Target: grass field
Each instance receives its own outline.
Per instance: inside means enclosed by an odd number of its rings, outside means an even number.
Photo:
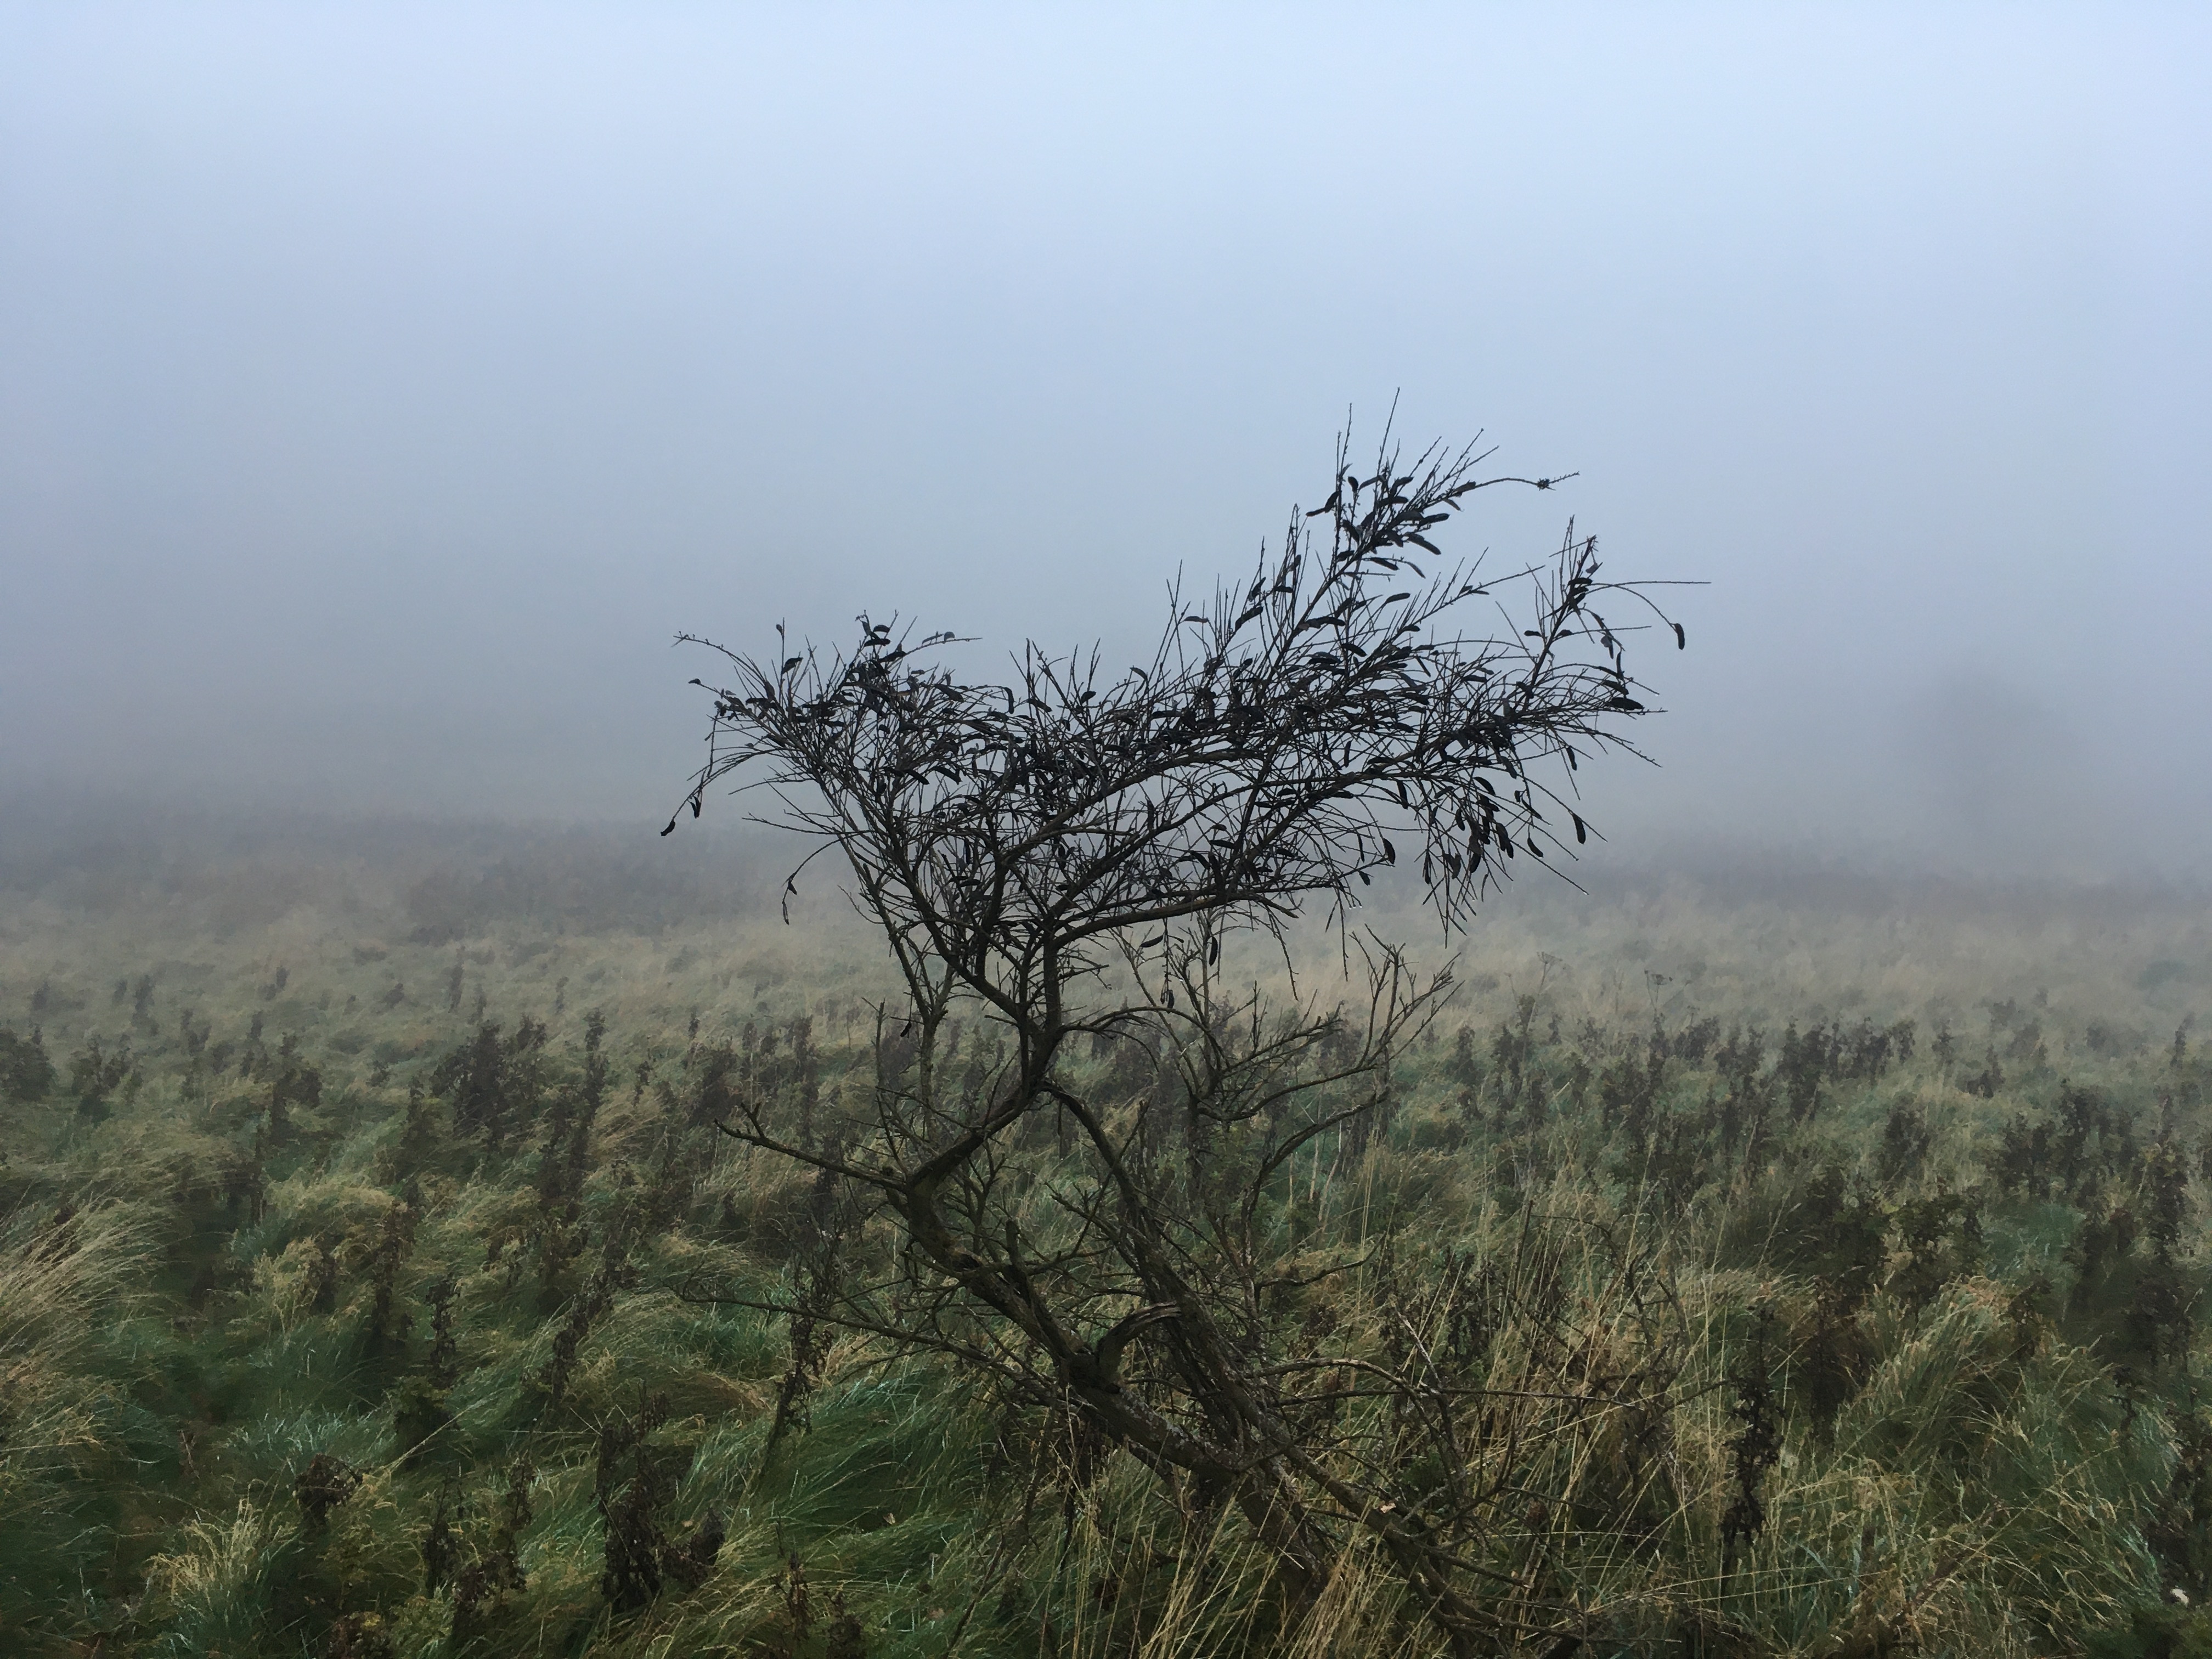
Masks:
[[[0,897],[0,1646],[42,1654],[1355,1654],[1443,1651],[1387,1571],[1354,1548],[1317,1597],[1286,1598],[1237,1510],[1189,1503],[1130,1462],[883,1339],[674,1293],[702,1283],[771,1303],[801,1286],[837,1195],[717,1133],[732,1091],[762,1091],[824,1120],[861,1113],[878,1077],[875,1006],[891,982],[823,884],[787,928],[757,914],[685,920],[681,895],[579,909],[556,881],[253,857],[40,872]],[[1466,946],[1460,996],[1397,1066],[1386,1121],[1286,1168],[1279,1224],[1363,1265],[1298,1291],[1285,1313],[1389,1353],[1445,1349],[1498,1402],[1468,1433],[1499,1449],[1483,1560],[1497,1604],[1566,1617],[1593,1654],[2212,1653],[2212,1413],[2200,1324],[2212,1139],[2192,1017],[2212,996],[2212,912],[2198,896],[1771,878],[1729,888],[1659,880],[1506,902]],[[1093,1087],[1139,1092],[1154,1078],[1100,1053]],[[1331,957],[1316,939],[1299,988],[1329,995]],[[849,1216],[855,1251],[890,1250],[880,1225]],[[1252,979],[1286,990],[1284,963],[1253,957]]]

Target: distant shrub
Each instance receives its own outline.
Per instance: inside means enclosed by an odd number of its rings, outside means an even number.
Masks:
[[[56,1084],[56,1070],[44,1046],[41,1030],[34,1026],[27,1037],[18,1037],[12,1030],[0,1026],[0,1094],[21,1102],[33,1102],[45,1099]]]
[[[127,1039],[112,1051],[104,1048],[99,1038],[94,1035],[70,1058],[70,1091],[76,1098],[79,1115],[94,1117],[104,1116],[110,1097],[129,1083],[133,1075],[133,1057]]]
[[[1877,1157],[1878,1177],[1886,1188],[1918,1174],[1928,1155],[1934,1137],[1925,1114],[1911,1097],[1904,1097],[1893,1103],[1885,1121],[1881,1143]]]

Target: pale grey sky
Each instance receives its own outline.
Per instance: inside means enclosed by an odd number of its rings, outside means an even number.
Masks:
[[[1408,437],[1492,435],[1510,471],[1582,473],[1564,494],[1485,507],[1456,548],[1540,554],[1574,512],[1623,574],[1707,579],[1680,604],[1693,649],[1647,662],[1670,713],[1644,733],[1664,769],[1615,767],[1595,783],[1601,823],[1663,842],[1757,840],[1880,857],[2082,871],[2212,864],[2212,11],[2200,6],[492,7],[0,5],[0,785],[243,806],[627,817],[657,830],[704,729],[679,628],[761,644],[775,622],[842,642],[857,611],[902,611],[1000,645],[1148,634],[1170,574],[1239,568],[1322,481],[1346,406],[1370,434],[1395,396]]]

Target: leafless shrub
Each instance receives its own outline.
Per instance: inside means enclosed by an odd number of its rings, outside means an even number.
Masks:
[[[884,1273],[808,1279],[797,1302],[768,1304],[813,1328],[831,1322],[965,1361],[1028,1408],[1062,1416],[1153,1470],[1182,1503],[1237,1505],[1298,1596],[1318,1592],[1356,1534],[1377,1542],[1420,1608],[1462,1650],[1576,1628],[1530,1562],[1486,1565],[1511,1486],[1491,1442],[1522,1426],[1519,1406],[1495,1395],[1493,1359],[1461,1367],[1437,1352],[1437,1333],[1462,1314],[1431,1298],[1396,1303],[1389,1328],[1356,1345],[1316,1313],[1316,1285],[1366,1270],[1370,1249],[1300,1224],[1294,1194],[1323,1160],[1358,1159],[1394,1097],[1392,1069],[1451,991],[1450,975],[1418,975],[1395,945],[1349,926],[1363,890],[1403,857],[1449,931],[1522,854],[1557,868],[1590,833],[1572,799],[1573,769],[1645,710],[1603,607],[1648,602],[1638,590],[1602,581],[1594,541],[1570,534],[1554,561],[1498,580],[1443,562],[1431,537],[1479,489],[1510,480],[1480,477],[1475,453],[1432,451],[1406,465],[1388,446],[1362,478],[1341,446],[1330,493],[1249,581],[1175,611],[1150,663],[1112,677],[1100,658],[1023,651],[1011,684],[970,684],[921,665],[951,634],[918,639],[866,619],[850,653],[729,657],[736,683],[715,692],[712,750],[688,803],[739,769],[781,805],[771,818],[842,853],[904,977],[906,1005],[884,1012],[871,1113],[828,1143],[777,1089],[740,1089],[720,1123],[729,1135],[869,1195],[903,1241]],[[1222,945],[1240,930],[1276,937],[1309,912],[1335,925],[1358,994],[1344,1006],[1299,992],[1283,1007],[1228,981]],[[1517,1356],[1559,1392],[1575,1335],[1564,1316],[1522,1326]],[[1664,1380],[1635,1360],[1563,1395],[1601,1416]],[[958,1062],[961,1023],[1004,1041],[1004,1062],[983,1077]],[[1479,630],[1465,621],[1525,581],[1528,612]],[[1087,1081],[1087,1051],[1103,1043],[1121,1058]]]

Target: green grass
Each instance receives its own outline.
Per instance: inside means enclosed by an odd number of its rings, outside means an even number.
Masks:
[[[790,1343],[781,1318],[673,1294],[695,1273],[762,1296],[787,1285],[811,1182],[686,1123],[700,1044],[812,1018],[826,1113],[866,1086],[873,976],[848,933],[745,927],[663,936],[489,931],[456,945],[410,945],[390,912],[333,902],[224,933],[185,907],[86,917],[47,905],[10,913],[0,938],[0,1027],[40,1036],[59,1076],[46,1097],[0,1101],[0,1651],[280,1656],[340,1651],[338,1631],[406,1655],[830,1654],[842,1607],[871,1656],[1434,1653],[1384,1565],[1355,1546],[1316,1602],[1289,1603],[1236,1510],[1182,1509],[1125,1458],[1073,1471],[1064,1425],[1009,1409],[956,1370],[850,1333],[832,1342],[798,1429],[770,1443]],[[2212,1638],[2167,1595],[2212,1574],[2212,1476],[2191,1496],[2207,1342],[2192,1320],[2176,1348],[2133,1318],[2154,1260],[2144,1152],[2166,1124],[2191,1170],[2172,1272],[2193,1297],[2207,1259],[2205,1066],[2167,1041],[2212,975],[2202,917],[2186,910],[2100,932],[2045,917],[1925,920],[1715,906],[1680,893],[1643,904],[1513,913],[1478,948],[1437,1042],[1401,1058],[1395,1121],[1364,1155],[1328,1143],[1290,1169],[1273,1224],[1319,1241],[1389,1241],[1382,1266],[1300,1291],[1299,1312],[1381,1352],[1391,1320],[1456,1258],[1554,1274],[1583,1376],[1666,1358],[1665,1407],[1528,1415],[1527,1500],[1488,1544],[1492,1565],[1581,1613],[1590,1652],[1874,1654],[1881,1639],[1972,1655],[2194,1652]],[[1607,1069],[1705,1016],[1765,1029],[1769,1075],[1784,1026],[1918,1021],[1916,1054],[1873,1077],[1828,1077],[1814,1115],[1748,1153],[1722,1127],[1729,1085],[1713,1054],[1667,1061],[1647,1158],[1604,1095]],[[705,1581],[621,1612],[601,1593],[607,1540],[594,1494],[600,1435],[659,1399],[650,1447],[673,1476],[659,1523],[678,1542],[716,1516],[726,1537]],[[497,1146],[457,1129],[441,1097],[414,1152],[403,1137],[410,1091],[472,1033],[477,998],[506,1034],[525,1013],[548,1022],[544,1090]],[[2069,1194],[2001,1194],[1990,1170],[2008,1119],[2054,1115],[2063,1081],[2095,1088],[2133,1143]],[[1824,1420],[1807,1382],[1839,1235],[1808,1207],[1828,1168],[1881,1219],[1869,1285],[1849,1316],[1850,1396]],[[1774,1390],[1784,1438],[1755,1536],[1724,1546],[1741,1361],[1759,1308],[1783,1334]],[[611,1072],[577,1194],[582,1245],[549,1273],[540,1150],[582,1075],[586,1010],[605,1011]],[[1973,1198],[1979,1236],[1943,1232],[1918,1290],[1901,1211],[1949,1191]],[[2124,1208],[2138,1220],[2100,1305],[2075,1296],[2085,1229]],[[511,1544],[518,1576],[457,1626],[455,1574]],[[1884,1126],[1908,1098],[1932,1131],[1924,1157],[1881,1184]],[[1493,1039],[1534,994],[1533,1048],[1510,1113]],[[318,1455],[358,1478],[316,1531],[295,1486]],[[70,1065],[94,1040],[132,1059],[102,1100],[79,1099]],[[320,1073],[319,1100],[270,1109],[281,1040]],[[2039,1028],[1992,1099],[1959,1086],[2032,1021]],[[611,1234],[629,1240],[608,1294],[561,1361]],[[1534,1353],[1540,1334],[1508,1320],[1487,1335],[1496,1376]],[[430,1291],[452,1281],[451,1385],[434,1376]],[[528,1458],[530,1521],[511,1541],[500,1530],[510,1470]],[[455,1568],[429,1587],[424,1553],[442,1503]],[[1664,1296],[1632,1303],[1620,1269],[1632,1255]],[[239,1074],[256,1019],[266,1069]],[[1454,1071],[1462,1021],[1480,1077]],[[385,1336],[373,1337],[380,1275],[389,1274]],[[1946,1023],[1959,1038],[1948,1067],[1930,1049]]]

